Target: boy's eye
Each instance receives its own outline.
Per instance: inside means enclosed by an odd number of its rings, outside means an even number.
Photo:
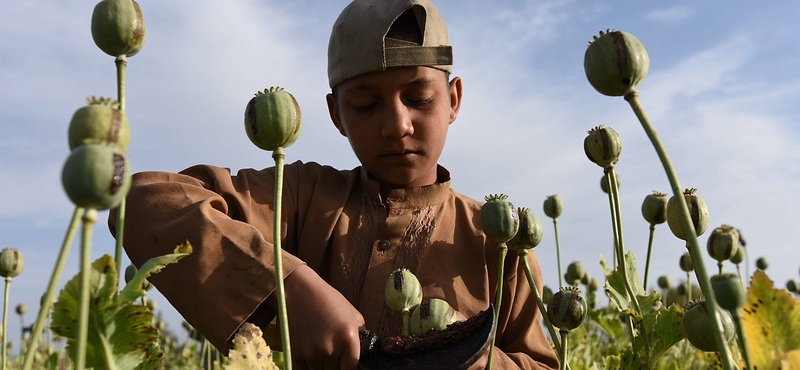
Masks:
[[[355,104],[354,103],[353,108],[356,112],[363,113],[368,112],[374,109],[377,105],[377,103],[371,103],[367,104]]]
[[[408,101],[410,106],[417,107],[423,107],[428,105],[432,102],[433,98],[427,98],[429,99],[419,100],[415,100],[409,99]]]

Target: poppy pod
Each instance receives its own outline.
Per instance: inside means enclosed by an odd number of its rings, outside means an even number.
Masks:
[[[10,278],[18,276],[22,271],[24,267],[24,259],[19,251],[13,248],[5,248],[0,253],[0,276]]]
[[[531,249],[537,246],[542,240],[544,234],[542,225],[538,217],[527,208],[521,207],[517,211],[520,223],[518,231],[514,237],[506,243],[510,249],[516,251]]]
[[[707,229],[709,222],[709,211],[702,197],[696,194],[697,189],[686,189],[683,195],[689,211],[689,214],[695,230],[696,236],[702,235]],[[679,201],[676,196],[672,196],[668,202],[667,207],[667,222],[670,229],[675,236],[680,239],[686,241],[688,238],[687,231],[683,228],[681,212],[679,208]]]
[[[247,134],[253,144],[264,150],[273,151],[279,148],[285,148],[293,144],[299,136],[302,125],[302,117],[300,107],[293,96],[279,87],[272,87],[259,92],[248,102],[245,113],[244,123]]]
[[[622,148],[621,139],[618,133],[614,130],[601,125],[589,131],[587,136],[584,141],[584,149],[587,156],[591,161],[604,168],[614,164],[619,160]]]
[[[594,36],[585,53],[584,62],[585,73],[591,85],[600,93],[610,96],[623,96],[635,90],[644,80],[649,70],[649,55],[639,40],[631,34],[623,31],[609,30],[605,32],[600,32],[599,36]]]
[[[507,196],[504,194],[485,196],[486,201],[481,209],[480,215],[482,228],[487,237],[497,243],[504,243],[509,241],[516,235],[519,228],[519,217],[516,208],[507,200]]]
[[[122,55],[127,56],[132,56],[138,53],[145,43],[146,27],[139,4],[132,0],[103,0],[95,6],[92,17],[91,29],[93,40],[100,49],[111,56],[117,57]]]

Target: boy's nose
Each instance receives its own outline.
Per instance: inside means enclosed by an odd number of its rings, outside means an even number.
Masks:
[[[413,134],[414,130],[413,123],[407,108],[403,104],[399,103],[393,105],[387,112],[386,116],[384,118],[381,130],[381,134],[385,137],[401,138]]]

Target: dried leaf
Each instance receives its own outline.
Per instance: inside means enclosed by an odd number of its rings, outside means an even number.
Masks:
[[[245,323],[238,331],[233,340],[234,348],[229,352],[228,363],[225,367],[226,370],[279,370],[272,360],[272,354],[270,349],[267,345],[262,336],[262,331],[257,326],[250,323]]]
[[[759,369],[777,369],[800,368],[800,312],[800,301],[792,297],[790,293],[784,289],[775,289],[773,283],[762,270],[758,270],[753,277],[748,292],[747,302],[742,309],[742,320],[748,348],[753,366]]]

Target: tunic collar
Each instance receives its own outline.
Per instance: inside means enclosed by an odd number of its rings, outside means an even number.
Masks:
[[[359,167],[361,184],[365,192],[372,200],[389,208],[417,208],[430,206],[442,203],[446,200],[449,195],[450,185],[451,180],[449,171],[440,165],[437,165],[437,182],[431,185],[418,187],[395,189],[391,189],[386,199],[382,199],[380,192],[380,183],[370,177],[362,167]]]

